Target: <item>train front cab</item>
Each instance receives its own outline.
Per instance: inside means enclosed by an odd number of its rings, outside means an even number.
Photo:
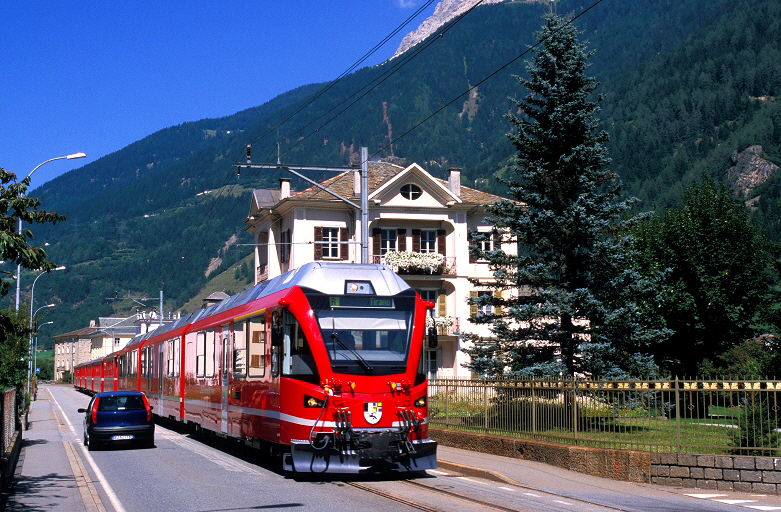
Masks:
[[[376,296],[370,281],[346,282],[344,295],[328,295],[312,290],[296,288],[280,303],[287,308],[275,314],[272,345],[280,345],[281,359],[280,393],[282,400],[280,440],[291,448],[283,457],[284,469],[295,472],[374,473],[392,471],[409,472],[436,468],[436,442],[428,438],[427,387],[424,368],[425,316],[432,304],[422,302],[412,289],[407,289],[394,296]]]

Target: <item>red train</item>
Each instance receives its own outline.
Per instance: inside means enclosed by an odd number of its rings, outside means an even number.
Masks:
[[[436,442],[428,438],[427,385],[425,374],[425,315],[434,305],[424,301],[390,269],[381,265],[310,263],[134,339],[116,353],[74,367],[74,385],[83,391],[136,390],[145,392],[157,415],[193,425],[197,428],[241,439],[250,446],[280,449],[284,469],[295,472],[354,473],[436,469]],[[428,345],[436,346],[436,332],[428,332]]]

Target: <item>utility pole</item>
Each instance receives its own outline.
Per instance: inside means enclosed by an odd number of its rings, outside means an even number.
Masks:
[[[150,309],[154,309],[154,306],[149,306],[140,301],[146,301],[153,300],[149,297],[116,297],[105,299],[108,301],[112,301],[131,300],[136,303],[145,308]],[[161,326],[163,325],[163,290],[159,290],[159,320],[158,325]]]
[[[246,163],[234,163],[240,176],[241,169],[262,169],[275,168],[282,169],[321,189],[360,211],[361,225],[360,233],[361,255],[361,263],[369,263],[368,208],[368,148],[361,147],[361,165],[360,169],[341,167],[303,166],[292,166],[282,165],[279,161],[275,164],[251,164],[251,145],[247,145],[246,156]],[[347,171],[360,173],[360,205],[323,186],[319,183],[303,175],[298,171],[333,171],[342,172]]]

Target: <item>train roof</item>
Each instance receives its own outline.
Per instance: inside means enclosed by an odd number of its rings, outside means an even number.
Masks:
[[[133,338],[125,347],[131,347],[140,343],[151,337],[155,337],[193,323],[203,318],[209,317],[294,286],[306,287],[328,295],[344,295],[346,281],[371,281],[375,294],[381,296],[393,296],[410,288],[408,284],[386,265],[319,262],[312,262],[258,284],[208,307],[201,309],[183,317],[172,323],[164,325],[148,333]]]

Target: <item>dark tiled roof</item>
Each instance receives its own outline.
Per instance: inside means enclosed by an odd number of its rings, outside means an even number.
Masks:
[[[79,337],[84,338],[88,337],[95,333],[95,332],[100,331],[100,327],[86,327],[88,328],[83,328],[73,331],[66,333],[53,336],[54,340],[58,340],[70,338],[75,338]]]

